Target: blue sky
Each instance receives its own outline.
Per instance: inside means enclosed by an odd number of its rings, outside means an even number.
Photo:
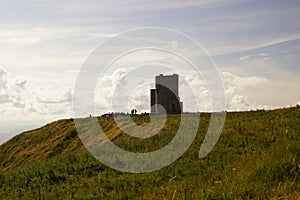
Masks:
[[[76,79],[78,71],[90,52],[106,39],[129,29],[145,27],[162,27],[174,29],[190,36],[203,45],[215,61],[224,77],[225,87],[229,110],[247,110],[259,108],[269,109],[294,105],[300,102],[299,88],[300,62],[300,1],[283,1],[275,0],[265,1],[247,0],[243,1],[231,0],[226,1],[214,0],[193,1],[172,0],[159,2],[142,0],[122,1],[57,1],[13,0],[0,2],[0,113],[1,117],[0,128],[0,142],[22,131],[37,127],[53,120],[72,116],[72,92]]]

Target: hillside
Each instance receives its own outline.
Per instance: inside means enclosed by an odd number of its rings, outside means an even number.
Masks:
[[[300,107],[281,109],[270,111],[261,111],[227,113],[226,122],[221,137],[212,152],[204,159],[198,159],[198,153],[208,126],[210,114],[202,114],[197,137],[189,149],[180,159],[164,169],[154,172],[142,174],[130,174],[117,171],[109,168],[95,160],[85,149],[78,136],[73,121],[69,119],[57,121],[38,129],[20,134],[0,146],[0,199],[36,199],[40,198],[53,199],[183,199],[300,199]],[[170,115],[162,132],[150,140],[143,140],[131,137],[118,130],[112,118],[97,118],[108,136],[117,145],[128,150],[138,152],[146,152],[164,146],[173,138],[178,126],[179,115]],[[138,116],[133,119],[139,124],[144,124],[148,122],[147,116]]]
[[[29,162],[46,158],[48,158],[60,153],[77,152],[85,149],[84,148],[77,134],[73,120],[60,120],[47,125],[41,128],[31,131],[25,132],[12,138],[12,139],[5,143],[0,146],[0,168],[5,170],[11,168],[17,167]]]

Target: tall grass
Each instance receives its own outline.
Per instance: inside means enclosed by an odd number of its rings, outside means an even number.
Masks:
[[[52,151],[51,156],[46,156],[30,162],[19,161],[29,159],[17,157],[18,168],[12,160],[11,162],[12,168],[3,168],[0,172],[0,199],[135,199],[300,199],[300,108],[280,109],[282,110],[233,113],[228,113],[225,126],[217,144],[210,154],[202,160],[197,157],[208,126],[210,114],[202,114],[197,137],[186,153],[179,159],[167,167],[155,172],[140,174],[129,174],[114,170],[98,162],[86,151],[78,151],[83,145],[76,146],[74,142],[78,139],[74,131],[74,126],[64,122],[56,124],[58,132],[62,125],[66,128],[58,143],[61,150],[55,150],[50,143],[47,151]],[[162,132],[151,139],[138,139],[129,136],[120,131],[118,137],[114,137],[113,142],[122,148],[136,152],[145,152],[155,150],[168,143],[174,136],[178,127],[179,115],[170,115]],[[107,132],[116,126],[112,119],[99,118],[99,122]],[[148,116],[138,116],[133,119],[138,125],[149,122]],[[18,140],[14,139],[14,148],[18,148],[18,142],[23,144],[24,137],[20,135]],[[54,133],[49,136],[45,134],[39,137],[56,137]],[[1,158],[8,160],[4,153]],[[34,141],[33,136],[26,139]],[[74,150],[64,151],[69,148]],[[46,138],[40,141],[48,141]]]

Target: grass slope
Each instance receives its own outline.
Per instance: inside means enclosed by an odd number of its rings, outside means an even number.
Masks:
[[[300,107],[270,111],[263,111],[232,113],[227,114],[226,122],[221,137],[211,153],[205,159],[199,159],[198,154],[209,123],[210,114],[202,114],[197,137],[191,146],[182,157],[169,166],[159,171],[142,174],[129,174],[110,169],[96,160],[85,150],[78,137],[72,120],[61,120],[47,125],[39,129],[21,134],[0,146],[0,199],[124,199],[300,199]],[[175,135],[180,121],[178,115],[169,115],[165,126],[160,133],[149,140],[130,137],[119,130],[112,119],[99,118],[100,123],[108,136],[115,144],[125,149],[136,152],[145,152],[157,149],[168,143]],[[134,117],[137,124],[144,125],[150,120],[146,117]]]
[[[77,134],[74,124],[73,120],[60,120],[47,125],[41,128],[31,131],[25,132],[12,138],[12,139],[5,143],[0,146],[0,169],[6,170],[10,168],[14,168],[25,164],[33,161],[51,157],[58,154],[64,154],[70,152],[77,152],[85,149],[84,148]]]

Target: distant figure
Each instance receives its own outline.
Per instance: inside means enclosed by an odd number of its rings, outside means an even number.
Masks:
[[[132,115],[137,114],[137,110],[136,109],[132,109],[131,112]]]

